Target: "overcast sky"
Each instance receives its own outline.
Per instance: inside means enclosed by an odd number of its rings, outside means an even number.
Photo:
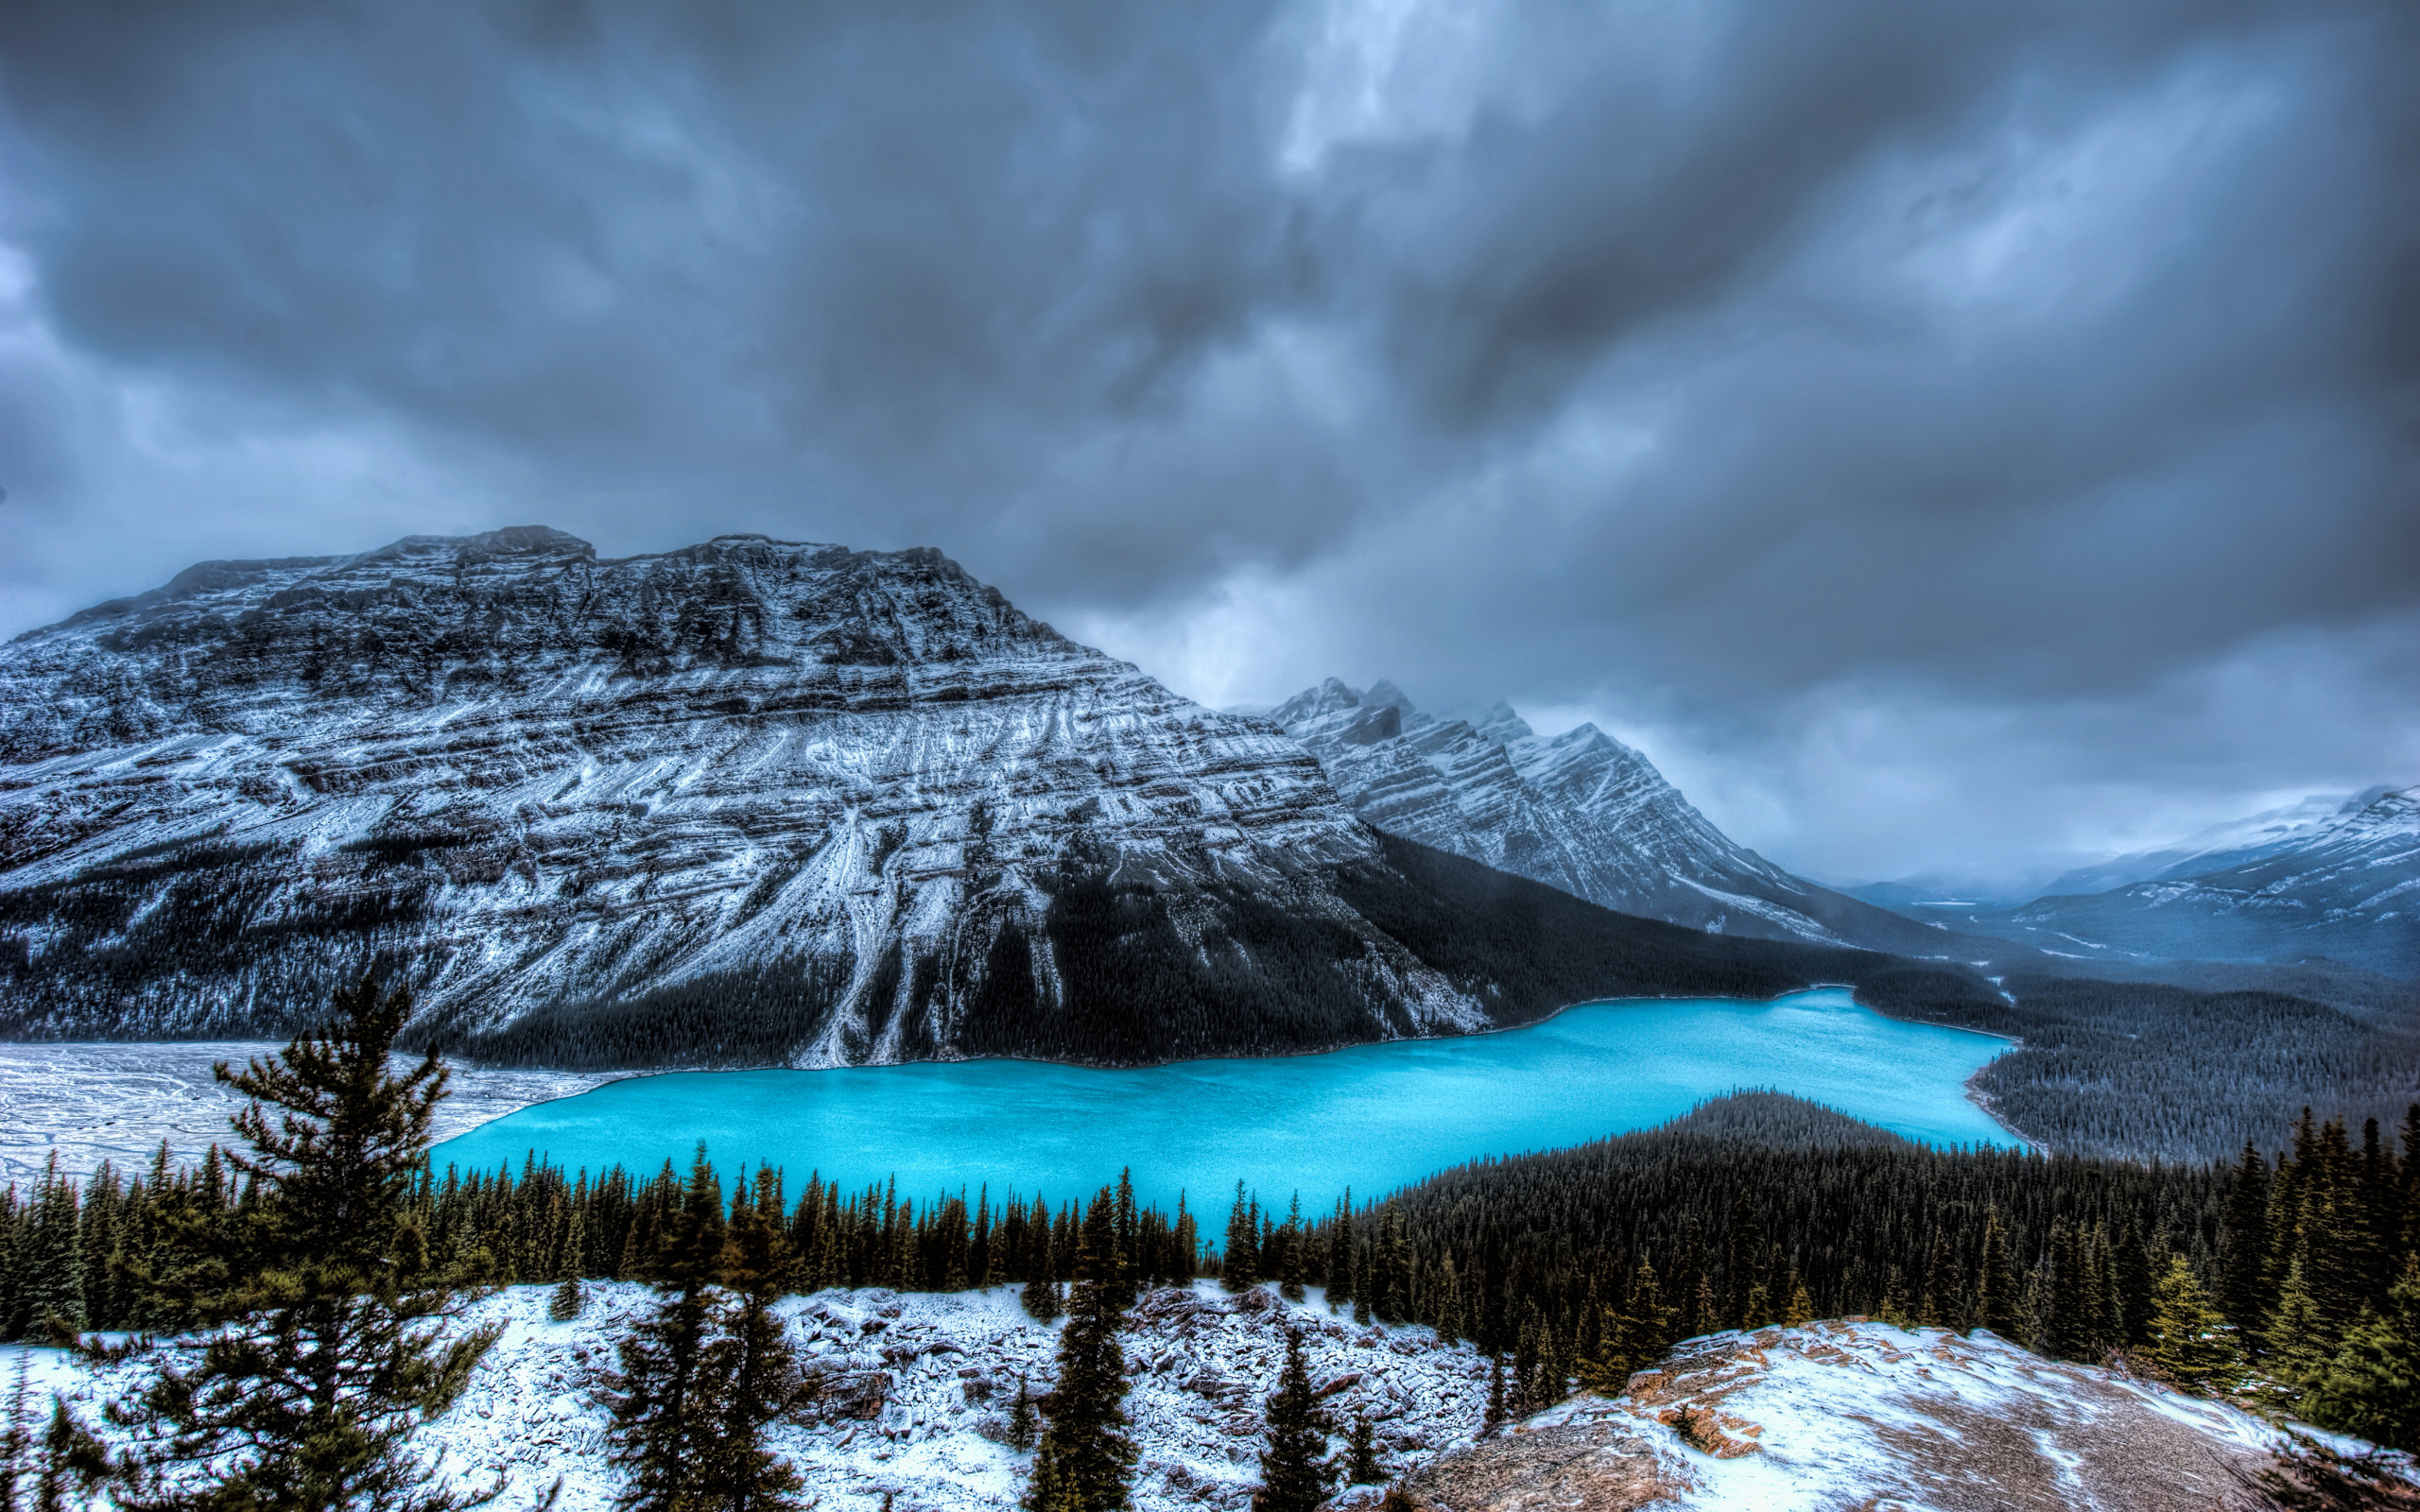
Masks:
[[[224,3],[134,8],[14,0],[0,23],[0,635],[157,582],[197,558],[359,551],[400,535],[543,522],[625,555],[739,530],[881,548],[935,544],[1024,606],[1213,705],[1274,701],[1327,675],[1396,680],[1426,707],[1512,701],[1548,731],[1587,717],[1643,747],[1720,825],[1786,864],[1841,880],[2053,867],[2305,794],[2420,781],[2420,18],[2409,0],[1859,0],[1582,4],[982,5]]]

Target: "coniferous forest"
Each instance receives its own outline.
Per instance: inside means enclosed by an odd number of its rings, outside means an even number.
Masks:
[[[1193,1212],[1140,1207],[1124,1184],[1079,1198],[852,1190],[771,1170],[717,1173],[701,1151],[688,1172],[431,1171],[424,1160],[428,1110],[444,1088],[434,1058],[402,1077],[384,1069],[408,998],[364,985],[340,996],[341,1026],[228,1077],[253,1098],[233,1145],[182,1167],[164,1149],[146,1172],[48,1173],[29,1191],[0,1194],[0,1327],[19,1340],[125,1332],[131,1343],[79,1346],[98,1361],[145,1356],[161,1334],[206,1340],[206,1351],[161,1356],[157,1384],[108,1408],[116,1458],[92,1427],[61,1417],[45,1472],[115,1481],[122,1505],[185,1506],[177,1486],[230,1463],[272,1505],[293,1486],[406,1486],[410,1432],[451,1403],[493,1332],[443,1332],[467,1297],[496,1284],[552,1284],[559,1312],[577,1312],[583,1280],[650,1282],[659,1309],[623,1343],[614,1444],[635,1505],[775,1506],[794,1488],[760,1435],[796,1382],[772,1298],[834,1286],[941,1291],[1015,1284],[1037,1317],[1071,1316],[1036,1465],[1037,1506],[1114,1507],[1133,1454],[1117,1434],[1117,1320],[1143,1289],[1218,1275],[1228,1287],[1324,1288],[1327,1304],[1364,1321],[1426,1325],[1498,1361],[1498,1415],[1533,1412],[1581,1388],[1612,1394],[1685,1336],[1844,1315],[1996,1333],[2053,1359],[2111,1361],[2396,1446],[2420,1444],[2420,1104],[2392,1131],[2302,1116],[2281,1149],[2246,1144],[2235,1162],[2163,1163],[1918,1145],[1776,1093],[1738,1093],[1662,1128],[1542,1155],[1469,1164],[1360,1206],[1341,1198],[1323,1213],[1237,1188],[1215,1247]],[[330,1388],[308,1361],[332,1357],[351,1372]],[[451,1491],[392,1503],[445,1512]]]

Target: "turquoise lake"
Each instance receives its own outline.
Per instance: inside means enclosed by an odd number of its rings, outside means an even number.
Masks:
[[[1171,1209],[1181,1190],[1197,1211],[1223,1213],[1237,1178],[1277,1205],[1299,1191],[1307,1211],[1325,1211],[1346,1187],[1366,1199],[1475,1158],[1555,1148],[1661,1124],[1710,1097],[1749,1086],[1791,1091],[1931,1145],[2017,1143],[1963,1094],[1964,1080],[2007,1046],[1996,1037],[1890,1020],[1854,1004],[1847,988],[1818,988],[1762,1003],[1729,1000],[1616,1001],[1577,1006],[1540,1025],[1468,1038],[1392,1042],[1288,1058],[1201,1060],[1128,1071],[1002,1059],[814,1071],[771,1070],[642,1075],[514,1112],[436,1147],[437,1167],[518,1168],[527,1155],[593,1173],[617,1162],[642,1175],[669,1159],[684,1170],[700,1139],[722,1170],[766,1162],[784,1168],[794,1194],[812,1169],[853,1189],[896,1177],[903,1198],[960,1189],[1086,1198],[1130,1165],[1139,1196]]]

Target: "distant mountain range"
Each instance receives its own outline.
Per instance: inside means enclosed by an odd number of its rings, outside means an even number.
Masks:
[[[375,961],[418,988],[413,1035],[485,1059],[560,1065],[848,1063],[1002,1054],[1113,1063],[1282,1051],[1522,1022],[1595,995],[1767,993],[1895,971],[1896,990],[1967,992],[1976,985],[1866,954],[1734,937],[1869,942],[1876,915],[1922,945],[1940,934],[1804,885],[1727,842],[1629,750],[1588,730],[1541,743],[1514,719],[1403,735],[1395,705],[1360,711],[1384,732],[1350,735],[1357,696],[1316,739],[1360,795],[1393,770],[1394,834],[1362,822],[1308,750],[1270,720],[1214,713],[1027,616],[935,551],[872,553],[742,537],[616,560],[559,531],[530,526],[463,538],[413,537],[355,556],[202,563],[149,593],[103,604],[0,647],[0,1036],[177,1039],[285,1032],[315,1017],[332,983]],[[1623,917],[1415,843],[1433,833],[1445,849],[1630,901],[1725,935]],[[1465,806],[1496,790],[1518,815]]]
[[[2092,893],[2052,893],[2013,909],[1924,909],[1962,931],[1992,935],[2072,959],[2152,958],[2289,962],[2324,958],[2392,976],[2420,979],[2420,789],[2378,789],[2342,801],[2325,800],[2277,811],[2211,833],[2205,845],[2187,844],[2070,874],[2064,882],[2084,885],[2139,869],[2148,874]]]
[[[1270,714],[1315,757],[1355,813],[1376,828],[1543,883],[1616,910],[1714,932],[1937,955],[1951,944],[1939,930],[1795,876],[1728,838],[1687,801],[1641,753],[1586,723],[1554,737],[1539,737],[1508,704],[1498,703],[1478,719],[1438,718],[1418,710],[1399,688],[1384,679],[1364,692],[1332,678],[1278,706]]]

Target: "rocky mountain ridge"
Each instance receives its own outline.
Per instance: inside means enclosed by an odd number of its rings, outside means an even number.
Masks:
[[[2087,896],[2046,896],[2017,908],[1960,914],[1955,927],[1996,935],[2073,959],[2191,958],[2215,961],[2292,961],[2320,957],[2408,980],[2420,978],[2420,788],[2373,790],[2321,821],[2299,823],[2244,845],[2201,853],[2162,870],[2156,877]]]
[[[281,1035],[315,1017],[335,981],[372,966],[413,982],[423,1005],[409,1033],[476,1060],[573,1068],[673,1064],[841,1064],[995,1054],[1111,1063],[1310,1049],[1523,1022],[1588,997],[1662,992],[1774,992],[1880,970],[1880,958],[1720,941],[1581,907],[1373,831],[1343,805],[1315,759],[1270,720],[1216,713],[1027,616],[934,550],[872,553],[740,536],[620,560],[543,526],[462,538],[413,537],[359,556],[201,564],[149,593],[104,604],[0,647],[0,1036],[40,1039],[229,1039]]]
[[[463,539],[414,537],[360,556],[201,564],[150,593],[98,606],[8,645],[0,665],[0,1002],[21,1031],[173,1036],[256,1029],[366,951],[412,964],[434,1024],[473,1044],[542,1014],[657,1000],[633,1033],[711,1038],[724,1004],[757,1019],[755,1039],[806,1063],[903,1058],[969,1045],[969,1018],[994,1022],[1067,996],[1048,950],[996,948],[1077,884],[1118,891],[1299,893],[1298,907],[1350,930],[1350,911],[1321,898],[1315,869],[1374,852],[1310,760],[1270,724],[1200,710],[1127,664],[1065,640],[931,550],[879,554],[735,536],[659,555],[605,561],[576,538],[530,526]],[[1361,939],[1337,971],[1362,982],[1372,1028],[1409,1033],[1485,1022],[1481,1010],[1398,948]],[[1216,902],[1171,922],[1190,944],[1216,951]]]
[[[1535,880],[1616,910],[1714,932],[1929,954],[1947,949],[1941,932],[1799,878],[1734,842],[1703,816],[1640,752],[1586,723],[1554,737],[1539,737],[1511,706],[1499,702],[1478,719],[1442,718],[1419,711],[1395,684],[1382,680],[1363,693],[1332,677],[1278,706],[1270,715],[1311,752],[1357,815],[1377,828]]]

